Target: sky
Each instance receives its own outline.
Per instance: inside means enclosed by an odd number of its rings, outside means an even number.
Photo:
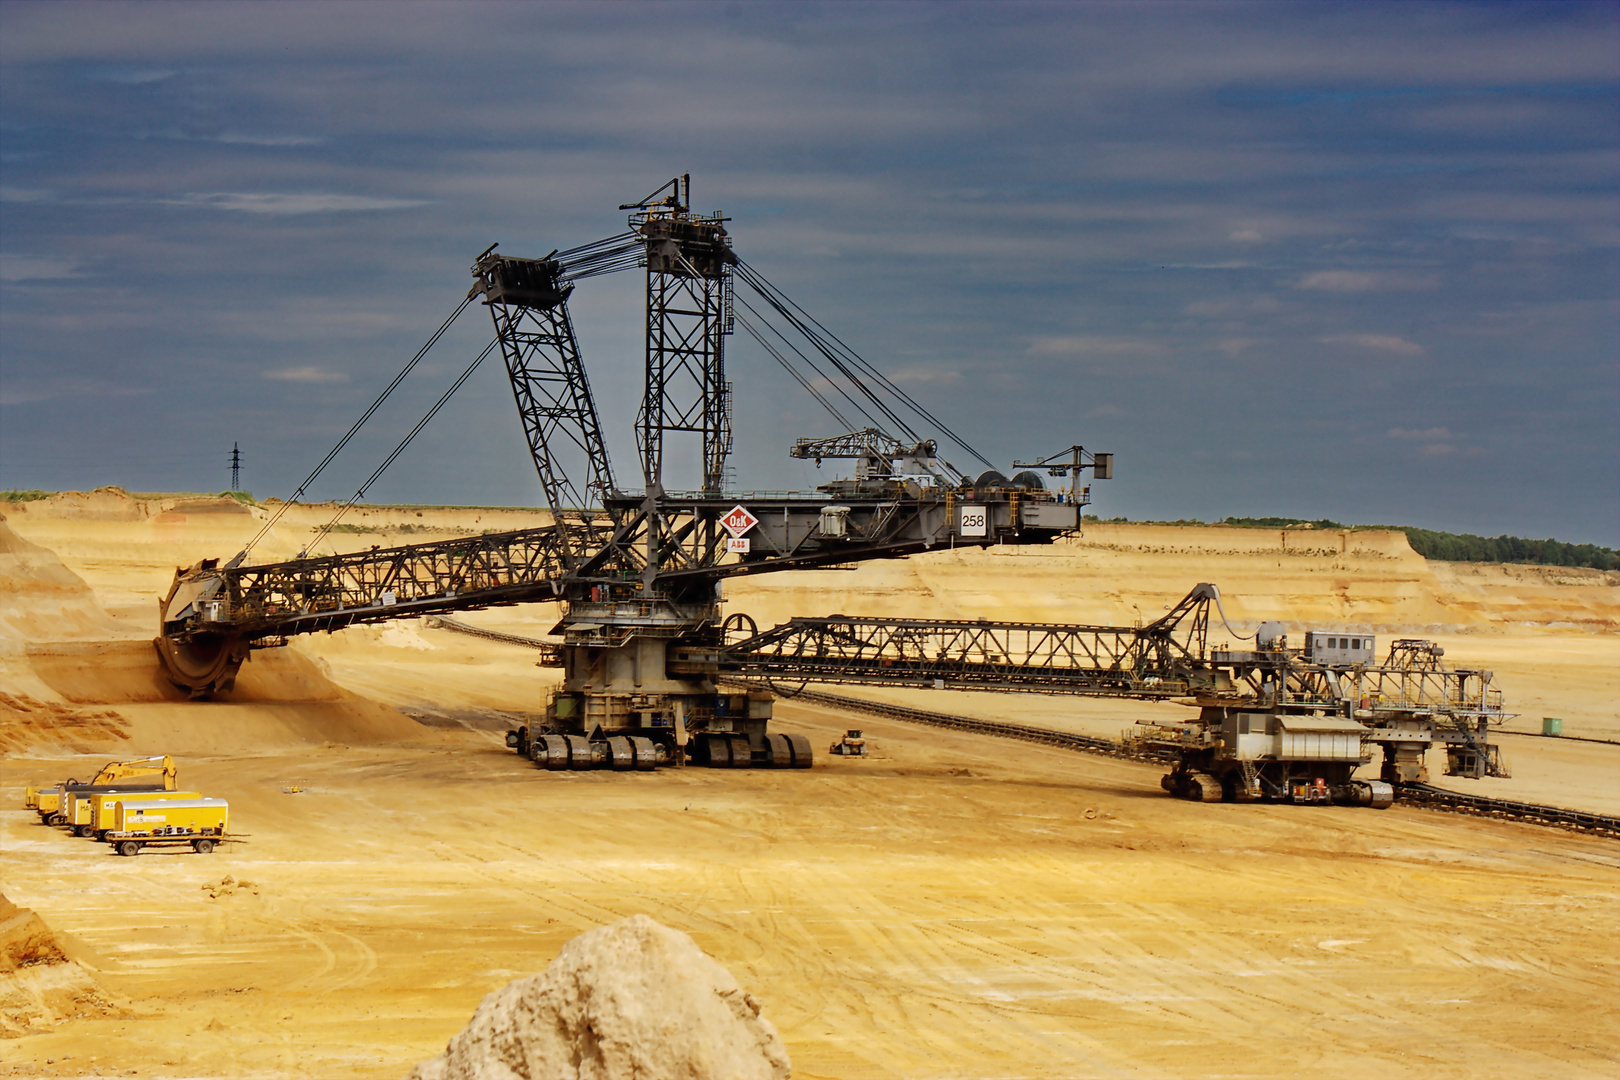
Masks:
[[[239,443],[243,489],[286,498],[466,294],[473,258],[490,244],[534,258],[623,231],[625,204],[688,172],[696,209],[725,211],[737,252],[1000,467],[1081,444],[1115,454],[1115,478],[1093,487],[1099,516],[1164,519],[1275,515],[1620,544],[1620,4],[571,4],[23,3],[0,1],[0,488],[220,491]],[[488,361],[367,494],[372,502],[533,505],[542,497],[501,366]],[[740,331],[728,344],[738,489],[808,489],[836,473],[786,456],[794,437],[837,434],[837,424]],[[569,302],[622,485],[636,486],[632,425],[641,390],[642,278],[634,271],[583,282]],[[310,492],[313,498],[347,498],[492,336],[486,313],[473,306]],[[967,471],[978,465],[949,443],[943,455]]]

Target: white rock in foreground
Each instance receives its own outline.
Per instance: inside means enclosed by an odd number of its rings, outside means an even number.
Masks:
[[[760,1015],[759,1003],[685,934],[639,915],[587,932],[569,941],[543,973],[514,981],[483,999],[466,1028],[449,1042],[445,1052],[416,1066],[409,1080],[788,1080],[792,1067],[775,1027]]]

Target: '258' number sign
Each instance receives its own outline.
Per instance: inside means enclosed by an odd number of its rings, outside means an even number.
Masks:
[[[982,537],[987,535],[987,509],[983,506],[964,505],[960,507],[959,534],[966,537]]]

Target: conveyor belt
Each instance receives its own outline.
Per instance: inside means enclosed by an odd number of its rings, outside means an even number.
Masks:
[[[1115,740],[1012,723],[981,720],[808,690],[790,695],[777,691],[784,698],[932,726],[1036,743],[1087,753],[1159,763],[1172,763],[1177,759],[1173,753],[1134,750]]]
[[[1527,803],[1463,794],[1425,784],[1402,784],[1399,789],[1399,798],[1404,802],[1444,811],[1472,814],[1534,823],[1620,837],[1620,817]]]
[[[1177,757],[1173,753],[1133,749],[1116,740],[1013,723],[982,720],[805,689],[789,695],[777,688],[776,692],[783,698],[907,722],[1034,743],[1117,758],[1173,764]],[[1404,784],[1399,786],[1399,799],[1409,805],[1435,810],[1493,817],[1610,836],[1620,837],[1620,817],[1555,807],[1464,794],[1424,784]],[[545,649],[550,643],[481,629],[441,617],[436,621],[446,629],[515,644]],[[757,686],[756,681],[722,680],[737,685]]]
[[[805,689],[793,697],[797,700],[904,721],[1061,747],[1081,752],[1162,763],[1174,763],[1174,754],[1135,751],[1113,740],[1017,724],[988,721],[921,710]],[[1534,804],[1463,794],[1423,784],[1402,784],[1398,792],[1400,800],[1409,805],[1442,811],[1473,814],[1610,836],[1620,837],[1620,817]]]

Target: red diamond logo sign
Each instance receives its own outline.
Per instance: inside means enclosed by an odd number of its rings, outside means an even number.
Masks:
[[[739,504],[731,509],[721,520],[721,524],[733,537],[740,538],[758,523],[758,519],[744,507]]]

